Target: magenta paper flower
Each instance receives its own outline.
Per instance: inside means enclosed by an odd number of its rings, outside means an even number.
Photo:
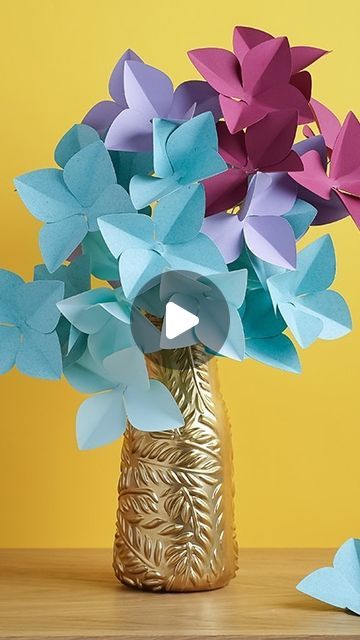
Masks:
[[[273,112],[264,117],[261,121],[236,134],[231,134],[224,122],[218,122],[217,128],[219,143],[219,152],[230,167],[227,171],[204,181],[206,196],[206,215],[212,215],[231,208],[239,204],[246,195],[249,176],[259,171],[264,172],[278,172],[299,171],[303,170],[303,164],[298,154],[292,149],[297,127],[297,112],[293,111]]]
[[[339,198],[360,229],[360,162],[358,154],[354,150],[360,149],[360,124],[355,115],[350,111],[335,140],[327,173],[319,153],[314,150],[309,151],[302,156],[304,171],[289,174],[296,182],[323,199],[330,200],[333,193]]]
[[[211,86],[220,93],[220,103],[224,117],[230,131],[234,133],[257,122],[270,112],[294,109],[298,112],[298,123],[312,122],[313,115],[308,103],[310,97],[309,82],[295,77],[303,66],[323,55],[324,51],[305,47],[296,48],[292,54],[287,38],[274,38],[268,34],[251,29],[252,38],[243,37],[250,32],[242,27],[235,27],[234,32],[234,53],[221,48],[209,48],[192,50],[188,54],[194,65]],[[257,38],[261,41],[253,46],[251,41]]]
[[[260,259],[275,265],[289,269],[294,269],[296,265],[296,242],[294,233],[290,224],[282,215],[289,212],[295,204],[297,193],[297,185],[284,173],[257,173],[251,180],[245,201],[238,214],[219,213],[205,218],[202,227],[202,232],[209,236],[220,250],[227,264],[231,263],[240,256],[244,244]]]
[[[314,114],[314,118],[320,133],[323,137],[330,156],[334,147],[336,139],[341,129],[341,123],[335,114],[327,107],[313,98],[310,101],[310,106],[312,109]],[[308,124],[303,127],[303,134],[308,138],[316,136],[316,134]]]
[[[144,63],[132,50],[127,50],[120,59],[113,71],[109,83],[109,92],[114,101],[103,101],[94,106],[85,117],[83,122],[93,127],[102,135],[106,134],[105,144],[108,149],[135,152],[152,150],[152,120],[156,117],[182,121],[204,112],[211,111],[217,121],[221,115],[218,94],[207,82],[195,80],[182,83],[174,90],[171,80],[164,72]]]

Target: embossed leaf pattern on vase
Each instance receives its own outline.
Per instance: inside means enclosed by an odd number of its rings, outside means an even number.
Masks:
[[[160,352],[148,360],[149,376],[162,381],[172,393],[185,417],[185,426],[175,430],[148,433],[137,430],[128,425],[123,443],[117,519],[117,530],[114,548],[114,568],[118,579],[129,586],[157,591],[192,591],[218,588],[228,583],[235,573],[237,553],[233,511],[232,455],[230,429],[225,410],[219,395],[214,360],[209,365],[201,345],[187,348]]]

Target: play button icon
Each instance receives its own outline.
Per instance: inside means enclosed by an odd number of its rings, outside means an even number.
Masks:
[[[133,338],[138,347],[158,366],[159,360],[159,352],[162,352],[161,359],[167,368],[176,368],[181,361],[181,357],[175,357],[170,352],[200,344],[204,345],[204,358],[209,359],[215,354],[220,352],[228,337],[230,322],[229,306],[220,289],[212,279],[197,273],[179,270],[170,270],[147,283],[132,302],[131,327]]]
[[[192,313],[173,301],[166,302],[165,317],[165,335],[168,340],[171,340],[186,332],[199,324],[199,320],[198,316]]]

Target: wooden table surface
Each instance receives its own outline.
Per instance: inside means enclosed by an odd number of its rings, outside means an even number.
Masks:
[[[59,640],[90,640],[94,639],[121,640],[206,640],[248,640],[332,639],[360,640],[360,618],[335,609],[300,594],[294,589],[298,580],[313,569],[330,563],[333,553],[329,550],[244,550],[240,553],[240,569],[237,578],[227,587],[218,591],[188,594],[154,594],[135,591],[118,584],[112,574],[110,550],[83,550],[0,550],[0,638],[38,640],[49,638]]]

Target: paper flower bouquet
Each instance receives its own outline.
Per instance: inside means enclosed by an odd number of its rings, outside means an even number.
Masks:
[[[301,371],[296,344],[305,349],[318,339],[331,340],[349,333],[352,319],[341,295],[330,288],[335,276],[335,253],[329,234],[298,249],[297,243],[312,226],[332,223],[349,215],[360,227],[360,123],[351,111],[342,125],[330,110],[312,97],[312,79],[307,67],[328,52],[308,46],[290,47],[288,39],[247,27],[234,28],[233,51],[215,48],[190,50],[189,57],[204,80],[187,80],[175,89],[168,75],[144,62],[131,50],[126,51],[113,70],[109,84],[110,98],[97,104],[65,134],[55,149],[55,167],[33,171],[15,179],[16,190],[30,213],[43,223],[38,239],[44,263],[36,267],[31,284],[9,271],[0,270],[0,370],[3,374],[15,365],[22,373],[51,380],[63,376],[79,391],[90,395],[80,406],[76,422],[77,441],[82,450],[108,444],[126,432],[123,450],[115,560],[116,574],[129,585],[158,590],[197,590],[223,585],[234,572],[233,524],[226,504],[231,501],[226,422],[220,410],[208,359],[216,354],[240,360],[251,359],[291,372]],[[174,337],[165,327],[171,303],[198,320]]]

